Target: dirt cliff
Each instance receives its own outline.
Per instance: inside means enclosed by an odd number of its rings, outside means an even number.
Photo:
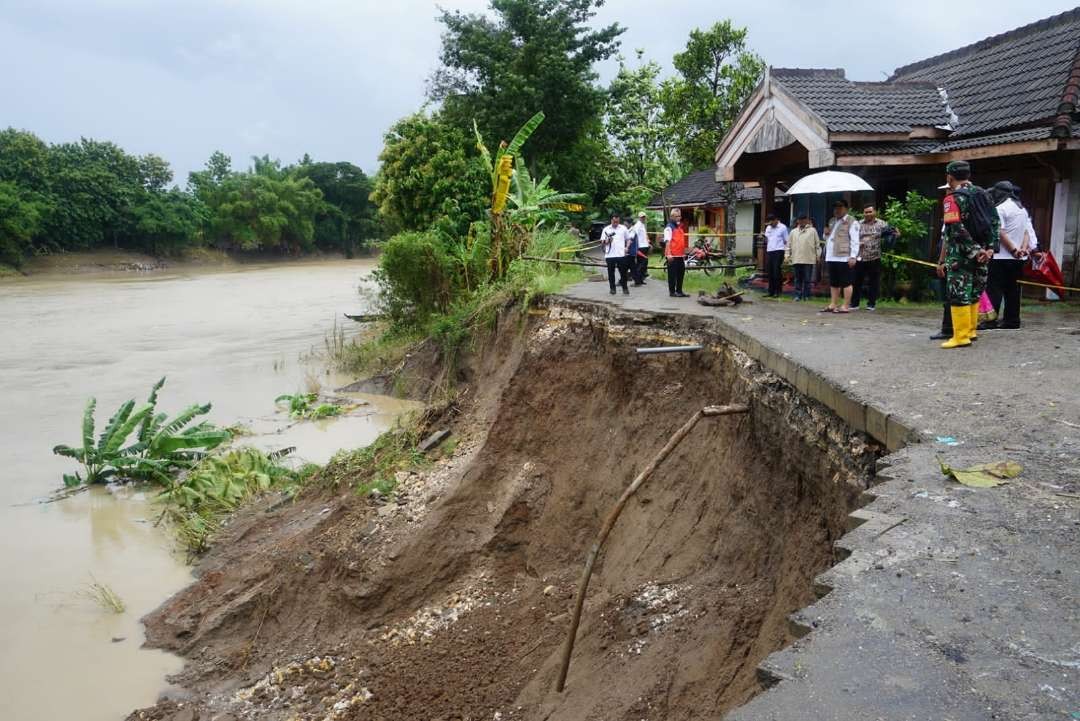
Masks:
[[[461,360],[451,374],[459,391],[454,404],[428,419],[430,427],[448,427],[458,442],[452,455],[417,473],[402,473],[395,496],[382,504],[348,491],[303,494],[294,504],[265,503],[240,515],[200,567],[199,580],[146,619],[150,644],[182,653],[191,663],[176,681],[184,690],[131,719],[690,719],[717,718],[763,689],[756,663],[791,640],[786,616],[813,599],[812,578],[833,562],[832,546],[873,471],[877,450],[827,411],[702,330],[690,334],[635,318],[600,318],[556,305],[541,315],[506,314],[491,339]],[[629,505],[608,541],[592,582],[565,693],[552,691],[575,585],[583,560],[602,519],[626,485],[688,417],[705,404],[748,402],[750,414],[702,421]],[[642,357],[634,347],[689,341],[705,344],[699,353]]]

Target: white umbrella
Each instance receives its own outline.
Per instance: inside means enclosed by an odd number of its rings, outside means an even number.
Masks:
[[[796,182],[786,191],[786,195],[843,192],[873,191],[872,187],[860,177],[852,173],[829,170],[817,173],[804,177]]]

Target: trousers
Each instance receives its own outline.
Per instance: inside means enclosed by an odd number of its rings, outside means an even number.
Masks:
[[[811,298],[813,264],[794,264],[794,277],[796,298],[807,299]]]
[[[782,267],[785,250],[767,251],[768,292],[769,296],[777,296],[781,294],[783,281],[782,272]]]
[[[629,265],[628,262],[631,259],[624,257],[619,257],[615,258],[606,258],[607,272],[610,290],[614,291],[616,287],[615,279],[616,271],[618,269],[619,279],[619,284],[623,289],[627,289],[627,285]]]
[[[641,284],[648,275],[648,248],[638,250],[638,254],[634,259],[634,281]]]
[[[672,257],[667,262],[667,275],[669,294],[683,293],[683,282],[685,274],[685,257]]]
[[[987,292],[994,309],[1000,313],[1003,300],[1004,302],[1004,314],[999,317],[998,323],[1003,326],[1010,327],[1018,327],[1020,323],[1020,306],[1021,292],[1018,282],[1021,277],[1025,261],[1017,259],[995,259],[990,262]]]
[[[881,259],[858,261],[854,270],[854,279],[851,306],[858,307],[861,301],[863,285],[867,284],[867,291],[866,295],[868,307],[875,307],[879,295],[881,271]]]

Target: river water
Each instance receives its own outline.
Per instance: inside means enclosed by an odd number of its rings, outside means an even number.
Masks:
[[[363,312],[371,261],[322,261],[231,269],[22,279],[0,285],[0,704],[0,719],[7,721],[112,721],[137,707],[153,703],[166,686],[165,677],[183,665],[175,656],[141,648],[143,632],[139,619],[192,580],[190,569],[166,529],[153,525],[159,510],[151,492],[92,490],[58,502],[38,502],[60,486],[62,473],[76,470],[74,461],[52,455],[54,444],[79,444],[81,412],[89,395],[98,398],[98,431],[121,401],[144,400],[152,384],[163,375],[168,377],[158,407],[172,414],[194,402],[213,402],[210,420],[225,425],[241,422],[257,432],[241,441],[269,449],[297,445],[297,456],[322,464],[336,449],[365,446],[411,404],[380,396],[351,395],[367,403],[341,419],[294,425],[274,408],[273,398],[317,385],[329,390],[352,380],[325,371],[325,342],[344,312]],[[90,583],[109,585],[127,605],[122,614],[108,612],[86,596]]]

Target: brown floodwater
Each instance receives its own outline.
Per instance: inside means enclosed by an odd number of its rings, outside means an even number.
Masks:
[[[349,394],[362,404],[343,418],[295,424],[273,406],[275,396],[320,387],[327,391],[353,380],[326,371],[326,338],[342,325],[342,312],[364,312],[372,261],[332,261],[194,271],[32,278],[0,284],[0,707],[0,719],[15,721],[118,720],[135,707],[151,704],[167,688],[166,675],[181,669],[180,658],[144,648],[140,618],[190,581],[192,573],[167,530],[153,523],[160,511],[152,490],[98,488],[54,503],[38,502],[61,486],[61,474],[76,470],[74,462],[50,453],[56,443],[78,444],[83,406],[90,395],[98,399],[98,431],[116,406],[131,397],[141,402],[158,377],[168,376],[158,406],[171,414],[194,402],[213,402],[210,420],[225,425],[242,423],[256,433],[240,441],[268,449],[297,446],[296,458],[323,463],[338,449],[364,446],[414,404],[382,396]],[[108,612],[88,596],[92,583],[106,584],[125,602],[123,614]],[[345,334],[355,333],[357,326],[346,320]]]

